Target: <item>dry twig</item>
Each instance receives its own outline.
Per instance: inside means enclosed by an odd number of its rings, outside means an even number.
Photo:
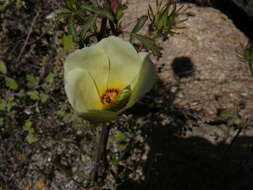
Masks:
[[[33,27],[38,17],[40,12],[38,11],[33,19],[30,27],[28,32],[24,43],[16,60],[16,62],[18,62],[23,54],[25,49],[28,44],[28,42],[30,38],[31,34],[33,30]]]

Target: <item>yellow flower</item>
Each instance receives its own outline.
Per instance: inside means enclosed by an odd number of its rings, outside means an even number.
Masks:
[[[155,69],[147,54],[143,52],[137,53],[134,47],[128,42],[116,37],[112,36],[102,40],[97,44],[77,50],[69,55],[64,62],[64,79],[65,89],[68,99],[74,110],[83,115],[85,118],[95,120],[111,120],[116,118],[121,112],[135,104],[138,99],[151,89],[155,79]]]

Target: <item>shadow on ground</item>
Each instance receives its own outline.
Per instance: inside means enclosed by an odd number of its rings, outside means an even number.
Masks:
[[[226,155],[223,154],[228,147],[228,145],[221,143],[215,146],[205,139],[200,137],[193,137],[184,139],[176,136],[170,129],[170,126],[160,127],[156,126],[149,140],[151,150],[148,156],[148,160],[145,164],[145,180],[139,184],[138,184],[136,189],[159,189],[163,190],[167,189],[180,190],[187,189],[192,190],[231,189],[238,190],[243,189],[250,190],[253,185],[252,176],[253,178],[252,167],[252,162],[250,166],[250,160],[252,157],[252,149],[250,153],[248,145],[253,139],[252,137],[240,137],[236,146]]]
[[[217,142],[217,144],[213,144],[203,137],[194,136],[190,137],[185,136],[186,131],[190,131],[195,127],[214,127],[207,124],[200,124],[199,113],[193,110],[186,110],[174,103],[174,99],[180,89],[180,79],[193,76],[194,72],[194,64],[189,57],[179,57],[174,59],[171,65],[175,76],[178,80],[178,85],[174,86],[167,85],[160,79],[150,95],[155,101],[159,102],[150,109],[143,107],[141,112],[143,116],[150,115],[143,127],[142,136],[148,136],[146,142],[150,148],[148,155],[146,160],[134,164],[138,165],[142,165],[144,178],[142,181],[138,182],[129,180],[122,184],[118,189],[158,190],[217,190],[222,189],[239,190],[243,189],[248,190],[252,189],[253,185],[253,137],[242,136],[238,138],[232,147],[224,142]],[[136,105],[135,110],[139,110],[139,105]],[[176,88],[178,90],[171,90]]]

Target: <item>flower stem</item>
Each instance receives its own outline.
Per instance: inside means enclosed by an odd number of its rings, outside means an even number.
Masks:
[[[101,124],[102,130],[99,137],[99,141],[97,147],[96,157],[95,164],[93,172],[93,182],[98,182],[99,180],[104,178],[105,172],[108,166],[107,160],[106,157],[106,149],[109,135],[110,127],[110,126]]]

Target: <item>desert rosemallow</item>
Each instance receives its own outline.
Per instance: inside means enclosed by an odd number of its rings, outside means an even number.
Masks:
[[[99,42],[88,47],[75,51],[69,55],[67,57],[64,63],[64,80],[65,90],[69,101],[75,111],[83,115],[86,119],[97,120],[109,120],[116,119],[120,113],[132,106],[146,93],[151,89],[154,83],[156,74],[154,65],[149,58],[147,53],[143,52],[137,53],[132,44],[117,37],[112,36],[103,39]]]

